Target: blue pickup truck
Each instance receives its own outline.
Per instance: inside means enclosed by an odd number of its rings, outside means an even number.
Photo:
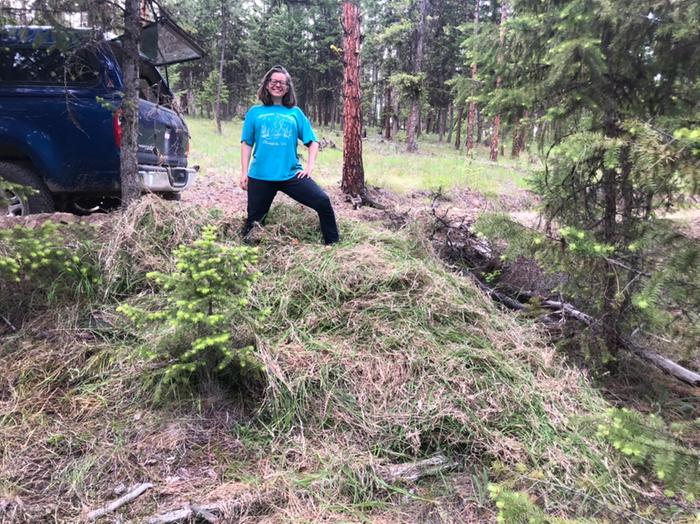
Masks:
[[[47,27],[0,27],[0,177],[10,183],[32,187],[35,191],[31,195],[5,188],[3,198],[8,214],[15,215],[54,211],[87,212],[118,203],[120,192],[120,151],[121,129],[119,108],[122,102],[121,46],[119,42],[95,39],[89,30],[58,31]],[[189,134],[185,122],[173,107],[173,95],[153,62],[143,56],[140,64],[138,161],[143,190],[160,194],[169,199],[176,199],[194,182],[196,170],[188,167]]]

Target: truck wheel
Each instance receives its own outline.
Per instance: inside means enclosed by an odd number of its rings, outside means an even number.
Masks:
[[[36,192],[30,195],[21,195],[10,189],[0,189],[0,214],[3,210],[7,216],[22,216],[30,214],[49,212],[55,211],[55,205],[52,196],[41,179],[29,168],[17,163],[0,161],[0,179],[16,184],[33,188]]]

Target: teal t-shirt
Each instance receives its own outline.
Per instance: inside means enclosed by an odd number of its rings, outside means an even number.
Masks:
[[[257,179],[271,181],[281,181],[290,179],[303,169],[297,154],[297,145],[299,139],[305,145],[318,140],[306,115],[297,107],[288,108],[284,106],[273,105],[269,106],[259,105],[251,107],[246,115],[243,127],[241,141],[253,147],[253,157],[249,170],[248,176]]]

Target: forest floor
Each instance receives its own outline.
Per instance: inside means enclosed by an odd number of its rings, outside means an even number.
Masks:
[[[168,335],[161,325],[135,327],[116,311],[124,302],[147,308],[161,308],[165,297],[147,278],[152,270],[174,269],[173,249],[194,240],[204,224],[214,223],[230,245],[238,245],[247,194],[238,188],[237,124],[226,124],[222,138],[209,134],[212,122],[194,121],[192,161],[203,165],[202,175],[178,206],[147,196],[125,214],[88,216],[99,253],[92,255],[104,281],[100,294],[65,300],[50,281],[47,290],[21,288],[0,297],[1,314],[14,323],[0,325],[0,352],[4,365],[0,390],[0,523],[88,521],[88,512],[126,495],[135,485],[148,481],[154,487],[98,522],[182,522],[222,515],[220,522],[424,522],[437,523],[494,522],[504,506],[517,512],[504,522],[553,521],[549,516],[579,518],[586,522],[693,522],[698,507],[679,497],[668,497],[649,471],[637,471],[596,433],[610,406],[629,406],[684,422],[697,416],[698,389],[676,384],[649,365],[626,358],[616,381],[595,380],[582,360],[557,350],[546,333],[526,317],[501,310],[467,278],[458,275],[437,258],[425,233],[437,217],[455,224],[470,224],[484,211],[506,212],[526,223],[536,223],[536,198],[524,187],[528,169],[508,161],[498,166],[482,159],[468,162],[446,145],[426,142],[420,154],[407,156],[395,145],[371,138],[365,142],[366,172],[372,196],[387,208],[353,207],[339,190],[339,148],[324,149],[319,158],[317,178],[332,198],[344,240],[332,249],[321,247],[315,214],[280,194],[259,244],[261,277],[251,293],[251,309],[269,312],[264,322],[252,328],[244,317],[231,328],[236,337],[253,341],[265,371],[262,387],[239,379],[173,387],[160,397],[159,374],[168,364]],[[498,500],[492,484],[527,495],[522,499]],[[407,477],[424,460],[434,461],[414,478]]]

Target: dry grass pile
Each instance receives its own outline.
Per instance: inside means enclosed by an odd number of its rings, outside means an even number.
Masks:
[[[261,271],[250,305],[271,311],[256,333],[257,352],[266,367],[267,384],[256,409],[215,383],[200,391],[182,389],[177,397],[155,404],[147,376],[160,363],[143,357],[150,340],[119,319],[114,307],[128,295],[158,292],[145,285],[146,271],[167,269],[173,246],[194,238],[203,224],[218,217],[147,200],[104,230],[105,301],[88,310],[67,307],[26,324],[20,332],[1,338],[3,366],[0,388],[0,522],[75,522],[83,512],[117,497],[116,488],[150,480],[156,487],[106,521],[144,522],[151,515],[195,503],[219,502],[231,522],[369,521],[376,522],[460,522],[493,520],[496,511],[485,490],[489,481],[528,491],[548,513],[572,516],[623,516],[638,515],[627,470],[622,470],[596,435],[596,417],[607,407],[579,371],[565,368],[534,328],[523,327],[497,309],[467,281],[445,270],[420,241],[420,230],[392,233],[349,221],[341,222],[342,243],[331,248],[320,246],[316,217],[296,207],[276,207],[260,237]],[[415,483],[387,481],[387,467],[438,455],[446,455],[453,468]]]

